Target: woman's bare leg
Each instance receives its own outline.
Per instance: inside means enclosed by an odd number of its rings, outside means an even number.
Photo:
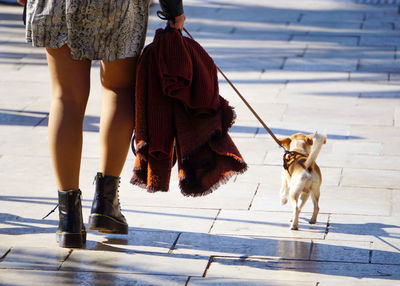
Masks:
[[[49,144],[58,190],[77,190],[79,187],[79,178],[82,148],[83,120],[89,94],[90,86],[90,73],[91,61],[87,60],[78,61],[71,58],[69,47],[65,45],[57,49],[46,49],[49,68],[52,86],[52,99],[49,120]]]
[[[128,153],[134,127],[134,100],[135,78],[137,58],[128,58],[126,59],[121,59],[111,62],[101,62],[102,101],[102,108],[100,124],[100,152],[100,171],[105,175],[119,177],[124,165]]]

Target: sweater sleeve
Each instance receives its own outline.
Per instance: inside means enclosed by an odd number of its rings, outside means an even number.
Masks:
[[[163,11],[169,19],[180,15],[184,13],[182,0],[159,0],[160,4],[161,7]]]

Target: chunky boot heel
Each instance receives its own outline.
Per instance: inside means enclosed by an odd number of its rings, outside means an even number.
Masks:
[[[56,239],[60,247],[69,248],[81,248],[86,242],[86,231],[83,222],[82,214],[81,197],[81,190],[75,191],[58,191],[59,199],[59,226],[56,235]]]
[[[92,214],[89,218],[89,229],[94,230],[96,230],[101,233],[127,234],[128,234],[128,225],[117,220],[111,217],[109,217],[105,215],[96,214]]]
[[[90,216],[89,219],[89,224],[88,228],[91,230],[95,230],[101,233],[128,234],[128,225],[125,218],[122,214],[120,208],[120,204],[118,196],[118,191],[120,179],[119,177],[105,176],[101,173],[97,173],[95,178],[96,186],[95,193]]]

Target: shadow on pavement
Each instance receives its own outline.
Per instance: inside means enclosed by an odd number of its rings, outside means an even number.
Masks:
[[[48,112],[43,112],[23,110],[7,109],[0,108],[0,125],[19,126],[30,126],[34,127],[39,126],[47,126],[48,122]],[[269,134],[262,127],[235,125],[230,129],[229,133],[254,134]],[[99,128],[100,118],[96,116],[92,116],[86,115],[84,121],[84,126],[83,130],[87,132],[98,132]],[[272,126],[271,131],[278,136],[289,136],[295,133],[308,133],[310,131],[279,128],[273,128]],[[329,139],[342,140],[348,140],[363,139],[362,137],[356,136],[351,136],[336,134],[327,134]]]
[[[399,261],[400,255],[399,250],[387,251],[364,248],[337,246],[333,240],[329,245],[329,240],[320,245],[318,239],[311,242],[292,239],[283,240],[279,238],[223,235],[189,232],[173,232],[166,230],[131,227],[129,236],[113,235],[104,235],[103,241],[94,241],[88,240],[84,250],[79,250],[78,258],[72,255],[65,258],[68,263],[67,271],[74,271],[74,276],[84,271],[87,275],[102,275],[109,273],[127,274],[132,273],[141,273],[163,275],[179,275],[179,269],[169,267],[160,269],[151,267],[154,262],[156,266],[158,259],[163,258],[167,259],[171,258],[191,262],[195,260],[204,261],[204,266],[209,262],[208,267],[215,265],[238,266],[263,270],[285,271],[321,274],[343,277],[385,279],[392,280],[399,279],[399,263],[393,264],[395,260]],[[0,214],[0,223],[14,226],[6,232],[0,231],[0,235],[16,235],[46,233],[53,235],[57,227],[57,221],[53,220],[40,221],[6,214]],[[384,229],[397,226],[380,224],[368,225],[356,225],[356,227],[370,228],[371,234],[376,233],[377,238],[395,238]],[[31,266],[25,266],[24,270],[35,269],[35,262],[44,264],[43,249],[35,254],[35,248],[14,247],[20,251],[29,251]],[[141,255],[146,259],[146,263],[130,264],[130,255],[134,261],[136,255]],[[374,263],[374,257],[388,257],[392,259],[386,262]],[[11,249],[0,261],[0,269],[2,269],[2,261],[7,261],[7,255],[13,258]],[[330,253],[329,258],[322,259],[326,253]],[[46,224],[48,227],[38,227],[37,224]],[[43,277],[53,274],[43,272]],[[323,255],[319,256],[319,251],[323,251]],[[94,253],[102,252],[101,256]]]

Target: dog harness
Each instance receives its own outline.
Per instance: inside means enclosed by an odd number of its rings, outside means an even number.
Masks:
[[[292,165],[297,163],[298,164],[305,169],[306,169],[304,163],[307,157],[307,155],[305,155],[299,152],[295,151],[285,151],[284,155],[283,156],[283,165],[284,169],[289,173],[290,177],[291,175],[289,170]],[[310,172],[311,172],[311,165],[307,170]]]

